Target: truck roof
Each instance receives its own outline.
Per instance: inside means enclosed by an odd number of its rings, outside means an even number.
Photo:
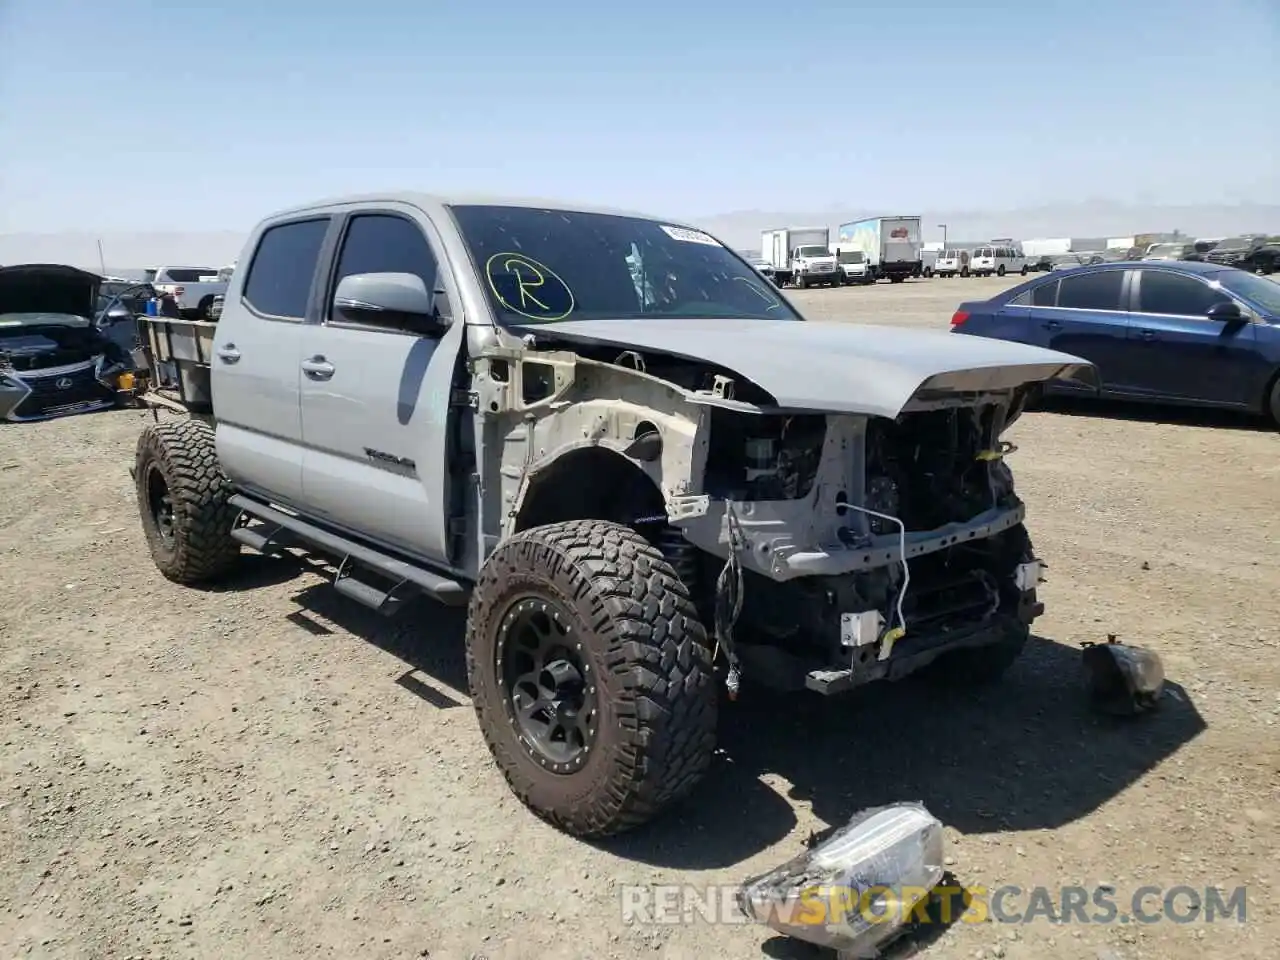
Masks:
[[[865,217],[850,221],[846,221],[841,225],[847,225],[866,222],[890,219],[894,220],[901,219],[921,219],[921,215],[882,215],[878,216]]]
[[[319,212],[333,207],[396,202],[415,206],[426,212],[441,212],[445,207],[467,205],[489,205],[561,210],[572,212],[627,216],[650,220],[660,220],[674,225],[693,226],[680,219],[666,219],[653,214],[586,204],[580,202],[539,198],[476,194],[434,194],[414,191],[391,190],[380,192],[359,194],[321,199],[310,203],[276,211],[269,219],[297,214]]]

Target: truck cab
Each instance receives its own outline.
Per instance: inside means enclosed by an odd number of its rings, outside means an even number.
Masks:
[[[875,275],[867,255],[860,250],[841,249],[837,247],[833,251],[836,256],[840,271],[842,283],[849,285],[868,285],[875,283]]]
[[[837,286],[841,284],[841,272],[838,268],[836,258],[827,246],[817,244],[796,246],[791,252],[791,265],[793,282],[803,290],[814,285]]]

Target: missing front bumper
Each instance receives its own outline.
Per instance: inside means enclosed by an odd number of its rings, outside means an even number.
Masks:
[[[1009,631],[1023,627],[1043,613],[1044,605],[1038,601],[1030,600],[1021,605],[1016,616],[1005,616],[967,629],[938,634],[909,632],[894,643],[890,656],[884,659],[875,659],[852,663],[850,667],[829,667],[808,671],[803,684],[807,689],[825,695],[838,695],[879,680],[897,681],[923,669],[944,655],[960,650],[994,645],[1005,640]]]

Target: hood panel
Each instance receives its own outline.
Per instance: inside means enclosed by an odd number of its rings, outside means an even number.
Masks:
[[[896,417],[920,389],[944,391],[1009,389],[1026,383],[1074,376],[1093,369],[1087,361],[1067,354],[1011,342],[937,332],[839,322],[674,318],[655,318],[568,321],[515,328],[521,334],[663,353],[728,368],[771,394],[779,406],[790,409]]]
[[[97,293],[101,278],[95,274],[64,265],[44,264],[27,264],[0,268],[0,314],[58,314],[92,318],[95,314]]]

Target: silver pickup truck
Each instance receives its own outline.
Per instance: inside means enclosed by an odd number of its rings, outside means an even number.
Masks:
[[[1072,356],[1017,344],[874,326],[807,321],[787,298],[738,255],[701,230],[645,216],[529,202],[458,202],[414,194],[385,194],[319,203],[270,216],[251,233],[217,323],[151,318],[153,353],[176,369],[181,415],[146,427],[138,442],[134,472],[142,522],[156,566],[173,581],[190,584],[230,575],[244,546],[266,553],[300,547],[332,558],[336,590],[387,614],[417,594],[469,607],[465,642],[471,694],[484,737],[513,790],[533,811],[576,836],[603,836],[640,824],[688,792],[711,764],[722,682],[731,699],[770,687],[832,693],[923,669],[947,683],[994,679],[1019,655],[1037,614],[1039,572],[1000,437],[1044,380],[1092,377],[1092,366]]]

